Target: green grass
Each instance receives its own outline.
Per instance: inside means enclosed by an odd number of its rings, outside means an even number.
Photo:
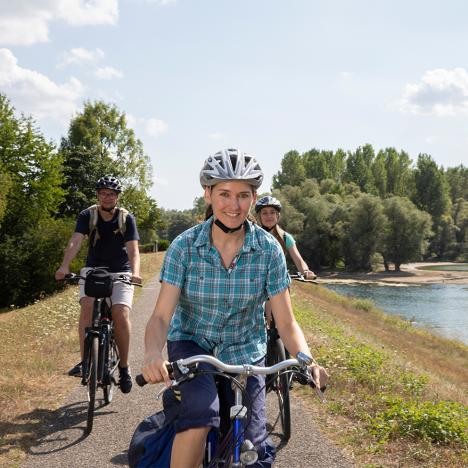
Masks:
[[[66,375],[66,370],[79,360],[79,349],[77,327],[79,315],[78,290],[77,286],[72,286],[59,293],[39,301],[32,305],[0,314],[0,402],[0,466],[19,467],[30,446],[38,436],[43,421],[38,420],[37,411],[47,412],[60,406],[62,399],[77,383]],[[161,267],[162,254],[143,254],[141,258],[141,272],[145,279],[152,278]],[[135,298],[142,292],[136,287]]]
[[[326,408],[320,408],[314,400],[308,400],[322,415],[333,429],[335,421],[340,421],[339,430],[335,427],[331,432],[340,433],[337,442],[347,447],[364,466],[390,466],[384,455],[386,451],[397,451],[396,457],[405,458],[407,466],[416,466],[422,462],[428,466],[462,466],[466,463],[468,408],[464,403],[457,401],[457,393],[450,394],[450,386],[443,389],[445,398],[441,397],[438,386],[445,376],[434,375],[434,371],[426,372],[415,362],[410,363],[393,347],[369,333],[363,332],[367,320],[381,323],[382,329],[390,329],[398,342],[399,329],[403,340],[413,339],[424,337],[419,330],[413,329],[408,322],[394,317],[390,318],[376,309],[372,301],[362,300],[351,301],[327,290],[302,288],[293,297],[296,317],[309,337],[316,359],[330,370],[331,377]],[[356,328],[353,317],[345,313],[341,318],[338,311],[343,309],[352,310],[354,315],[363,325],[361,329]],[[381,461],[375,465],[365,465],[370,457]],[[453,347],[458,352],[460,346],[454,342]],[[319,297],[321,301],[313,301],[314,294]]]

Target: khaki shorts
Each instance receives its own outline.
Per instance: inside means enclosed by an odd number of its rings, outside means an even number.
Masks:
[[[127,306],[131,311],[132,307],[134,290],[134,286],[124,283],[120,282],[116,282],[113,286],[113,290],[112,295],[109,302],[111,306],[114,305],[121,304]],[[84,280],[80,280],[79,283],[80,301],[82,297],[86,297],[84,290]],[[80,276],[86,277],[87,272],[93,268],[85,267],[80,270]],[[130,272],[126,271],[126,272],[111,273],[112,277],[117,277],[121,275],[126,275],[131,276]]]

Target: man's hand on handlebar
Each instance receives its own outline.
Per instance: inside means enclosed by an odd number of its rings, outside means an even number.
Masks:
[[[137,284],[137,285],[141,285],[142,283],[142,277],[138,275],[134,275],[132,274],[131,278],[131,282]]]
[[[62,266],[61,265],[55,273],[55,279],[58,281],[62,281],[65,279],[66,275],[70,273],[70,269]]]

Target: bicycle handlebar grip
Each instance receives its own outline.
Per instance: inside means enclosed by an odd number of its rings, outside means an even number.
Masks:
[[[148,383],[142,374],[137,374],[135,378],[136,383],[141,387],[145,386]]]
[[[136,383],[141,387],[145,386],[148,383],[142,374],[138,374],[135,378]],[[172,364],[173,363],[169,363],[165,365],[167,366],[166,367],[170,376],[174,375],[173,374],[174,368]]]

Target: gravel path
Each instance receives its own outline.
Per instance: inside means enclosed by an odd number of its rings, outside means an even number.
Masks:
[[[30,454],[22,466],[26,468],[44,467],[42,468],[106,467],[127,466],[127,451],[129,442],[136,426],[143,418],[159,409],[159,403],[155,399],[156,390],[161,387],[146,387],[142,389],[135,386],[130,394],[124,396],[117,388],[111,405],[101,407],[96,410],[93,430],[90,436],[85,436],[87,402],[85,389],[79,385],[77,380],[77,387],[69,396],[63,406],[45,417],[41,435],[30,450]],[[318,431],[313,420],[301,403],[299,399],[295,398],[292,406],[293,418],[293,435],[288,445],[279,451],[275,467],[301,468],[306,467],[351,467],[352,465],[339,450],[332,446]],[[144,328],[153,309],[159,288],[159,284],[156,278],[146,284],[134,307],[132,314],[133,327],[131,349],[131,363],[135,375],[138,371],[143,357],[143,344]]]

